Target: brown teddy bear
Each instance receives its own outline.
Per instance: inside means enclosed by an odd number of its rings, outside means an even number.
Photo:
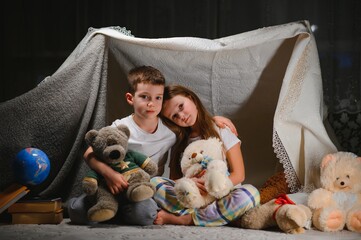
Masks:
[[[281,194],[286,194],[290,193],[290,190],[286,181],[286,179],[285,174],[283,170],[280,170],[269,178],[266,181],[261,187],[259,190],[260,194],[260,203],[262,204],[266,203],[275,198]]]
[[[306,206],[301,204],[296,204],[285,194],[281,194],[277,199],[273,199],[266,203],[251,209],[244,214],[241,218],[239,223],[241,228],[260,229],[265,229],[271,227],[279,227],[283,232],[294,234],[303,233],[305,228],[307,229],[310,228],[311,222],[312,213],[310,209]]]
[[[91,130],[86,133],[85,139],[89,146],[91,146],[98,160],[102,161],[117,171],[125,176],[128,182],[128,187],[126,191],[126,195],[129,200],[136,202],[150,198],[154,195],[155,189],[150,183],[150,176],[157,174],[157,165],[148,157],[140,153],[132,151],[128,151],[128,141],[130,134],[128,127],[124,125],[120,125],[116,127],[109,126],[98,130]],[[93,222],[100,222],[108,220],[114,217],[118,209],[118,202],[114,195],[110,193],[106,184],[102,176],[97,174],[95,171],[90,170],[88,174],[83,181],[83,191],[88,195],[94,196],[95,202],[93,206],[88,211],[88,219]]]
[[[312,223],[318,230],[332,232],[342,230],[346,226],[348,230],[361,233],[361,158],[350,152],[337,152],[332,154],[327,154],[322,160],[320,168],[320,178],[322,187],[315,190],[309,195],[308,201],[308,205],[313,211]]]

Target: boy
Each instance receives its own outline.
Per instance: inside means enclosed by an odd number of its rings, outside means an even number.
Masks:
[[[150,66],[142,66],[131,69],[128,74],[128,81],[130,85],[130,89],[125,96],[127,101],[134,109],[134,113],[127,117],[116,120],[112,123],[112,127],[121,124],[126,124],[131,131],[128,148],[148,156],[158,164],[158,175],[168,175],[169,169],[164,173],[164,169],[168,154],[166,154],[175,142],[176,139],[175,134],[164,125],[158,116],[161,110],[165,83],[165,79],[162,73],[158,70]],[[155,202],[151,199],[136,203],[126,201],[126,199],[122,199],[119,208],[119,212],[123,217],[126,224],[151,225],[156,217],[148,214],[157,212],[158,208]],[[92,148],[90,146],[83,155],[88,166],[103,176],[112,194],[120,194],[128,185],[122,174],[116,172],[104,163],[97,160],[94,155]],[[77,198],[69,199],[69,214],[70,218],[73,223],[84,224],[88,223],[86,212],[88,208],[85,194]]]

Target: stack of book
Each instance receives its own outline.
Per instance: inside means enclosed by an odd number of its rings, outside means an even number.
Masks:
[[[8,208],[8,212],[12,215],[12,223],[15,224],[58,224],[62,222],[63,218],[63,213],[62,202],[61,198],[57,198],[53,199],[46,200],[42,199],[35,199],[21,200],[15,203]]]

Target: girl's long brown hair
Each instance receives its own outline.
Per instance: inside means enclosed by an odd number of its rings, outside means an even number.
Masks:
[[[188,98],[194,102],[198,111],[198,114],[196,122],[197,127],[198,127],[201,139],[206,139],[210,137],[216,137],[220,139],[219,133],[215,129],[215,124],[213,118],[203,105],[201,101],[197,95],[191,90],[187,88],[180,85],[171,85],[165,87],[164,91],[163,102],[163,109],[166,102],[176,96],[180,95]],[[191,127],[181,127],[177,125],[173,122],[164,116],[162,111],[160,115],[164,123],[176,134],[177,138],[176,142],[172,149],[170,164],[170,179],[177,179],[182,177],[180,162],[181,156],[184,150],[187,146],[191,131]]]

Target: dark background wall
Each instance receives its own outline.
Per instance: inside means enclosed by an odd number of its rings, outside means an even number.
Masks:
[[[330,111],[329,119],[341,143],[343,149],[361,153],[361,79],[361,0],[254,0],[250,1],[242,0],[105,0],[101,1],[89,0],[14,0],[1,7],[1,61],[0,70],[1,76],[0,103],[18,96],[35,87],[42,79],[56,71],[85,35],[89,27],[121,26],[127,28],[135,37],[158,38],[180,36],[188,36],[214,39],[244,32],[267,26],[276,25],[306,19],[313,25],[320,58],[325,102]]]

